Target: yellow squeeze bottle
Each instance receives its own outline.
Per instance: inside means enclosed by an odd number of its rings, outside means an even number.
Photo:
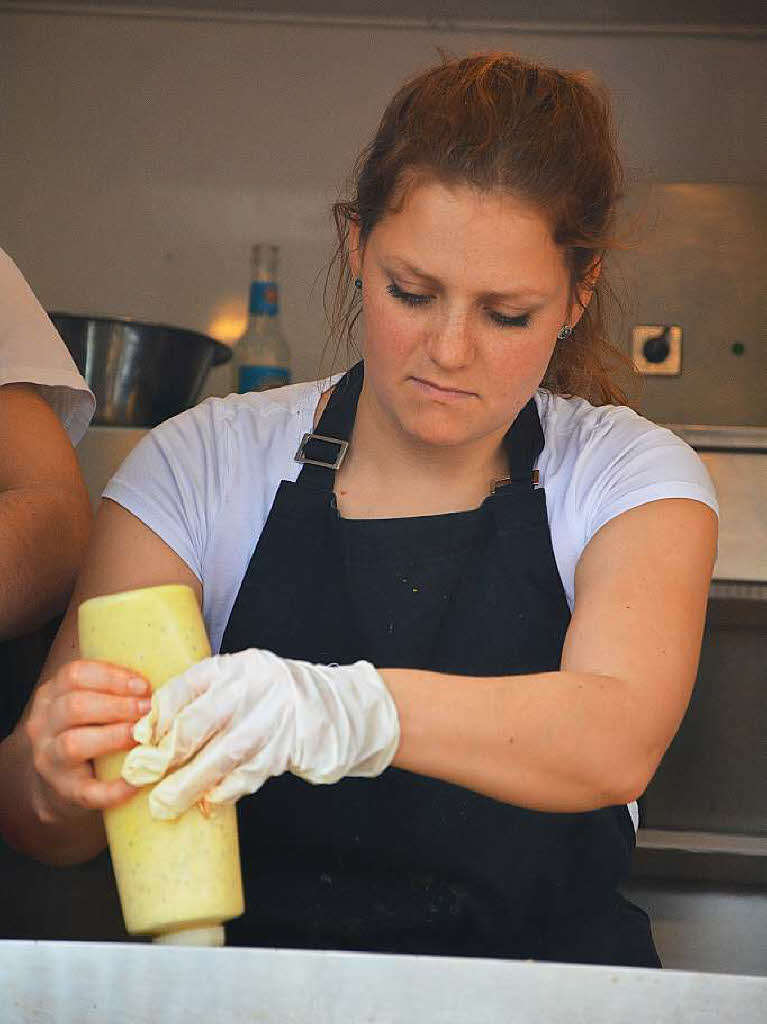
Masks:
[[[223,922],[244,913],[235,804],[224,805],[207,818],[194,806],[174,822],[153,820],[147,807],[150,787],[144,787],[127,803],[104,812],[105,826],[126,928],[132,934],[150,934],[159,942],[198,945],[223,945],[224,936]],[[166,585],[118,593],[84,601],[78,609],[79,645],[81,658],[108,661],[131,669],[147,678],[154,692],[169,679],[211,654],[202,618],[193,589],[184,585]],[[125,752],[98,758],[94,766],[98,779],[111,780],[119,777]]]

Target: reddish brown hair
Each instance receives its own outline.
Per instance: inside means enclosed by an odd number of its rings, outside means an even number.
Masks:
[[[590,72],[566,72],[531,62],[509,52],[495,52],[447,59],[407,80],[390,100],[372,142],[361,152],[353,172],[350,198],[335,203],[332,209],[338,240],[325,285],[325,307],[330,327],[329,341],[354,343],[354,328],[361,309],[359,292],[352,285],[348,254],[349,221],[359,222],[362,245],[384,215],[401,204],[416,171],[450,186],[465,184],[495,194],[510,194],[533,205],[548,218],[555,243],[561,247],[571,275],[572,296],[585,286],[593,293],[587,308],[568,339],[557,343],[542,385],[559,394],[581,396],[597,404],[626,404],[626,394],[612,377],[616,369],[630,370],[631,362],[606,336],[603,302],[606,293],[613,297],[603,273],[592,287],[589,278],[594,267],[601,267],[607,249],[620,247],[613,234],[617,202],[624,183],[607,89]],[[332,301],[330,281],[336,271]]]

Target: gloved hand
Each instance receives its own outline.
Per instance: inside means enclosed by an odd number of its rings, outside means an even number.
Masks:
[[[199,800],[203,806],[232,802],[259,789],[268,778],[288,771],[315,784],[333,783],[347,775],[372,777],[380,774],[390,764],[399,745],[399,719],[392,695],[373,666],[363,660],[347,666],[331,667],[280,658],[267,651],[254,649],[206,658],[167,683],[153,695],[151,711],[136,723],[132,735],[140,744],[125,757],[121,776],[132,785],[141,786],[156,782],[172,769],[177,769],[153,789],[148,800],[153,818],[174,819]]]

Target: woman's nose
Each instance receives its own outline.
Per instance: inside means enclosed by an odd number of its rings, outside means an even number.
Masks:
[[[433,361],[446,369],[458,369],[470,363],[474,355],[474,343],[468,315],[462,314],[441,318],[439,322],[433,325],[427,339],[427,353]]]

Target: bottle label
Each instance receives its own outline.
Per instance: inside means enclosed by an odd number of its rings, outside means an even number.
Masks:
[[[242,365],[238,371],[238,390],[240,394],[251,391],[262,391],[283,386],[290,383],[290,371],[284,367],[260,365]]]
[[[249,314],[256,315],[276,316],[278,312],[278,294],[276,282],[252,281],[250,289]]]

